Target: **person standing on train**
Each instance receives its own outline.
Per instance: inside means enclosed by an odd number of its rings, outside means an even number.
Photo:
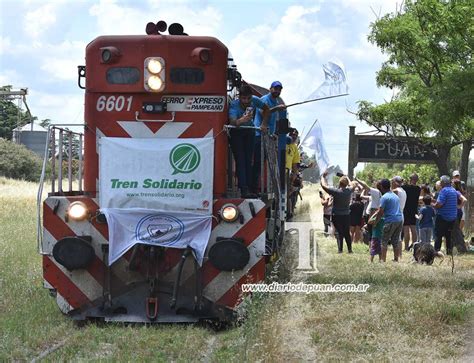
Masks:
[[[274,81],[271,85],[269,93],[261,97],[260,100],[270,108],[270,114],[268,122],[268,132],[271,134],[275,134],[277,127],[277,121],[279,118],[279,111],[286,110],[286,105],[279,103],[282,99],[279,99],[282,89],[282,83],[278,81]],[[253,167],[252,183],[251,188],[253,192],[257,192],[261,166],[261,133],[258,129],[256,130],[255,145]],[[263,112],[257,109],[254,122],[256,127],[259,127],[263,121]]]
[[[270,111],[269,107],[257,97],[252,95],[252,88],[248,85],[243,85],[239,91],[239,98],[230,103],[228,112],[230,125],[235,126],[230,132],[230,141],[232,150],[236,164],[236,172],[240,191],[243,198],[252,198],[257,197],[250,193],[249,189],[252,179],[252,163],[254,151],[255,139],[254,118],[256,109],[262,109],[262,122],[259,129],[263,132],[267,132],[268,126],[268,118]]]

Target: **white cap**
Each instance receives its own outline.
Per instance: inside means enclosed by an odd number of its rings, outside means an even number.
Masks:
[[[453,177],[460,176],[460,174],[459,170],[454,170],[456,171],[453,171],[452,175]]]

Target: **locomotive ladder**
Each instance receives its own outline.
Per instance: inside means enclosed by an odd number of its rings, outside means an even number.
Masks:
[[[38,251],[42,253],[41,249],[42,243],[42,226],[41,211],[43,191],[48,163],[50,160],[51,172],[51,191],[48,195],[78,195],[83,194],[83,133],[75,132],[64,127],[68,126],[75,127],[86,126],[82,124],[57,124],[48,126],[47,140],[45,146],[45,150],[41,174],[37,196],[37,235]],[[73,164],[75,160],[73,153],[73,142],[77,142],[76,146],[78,155],[77,164],[78,162],[77,179],[73,174]],[[78,191],[73,191],[73,183],[76,178],[78,185]],[[67,167],[67,175],[63,177],[63,167],[65,163]],[[63,179],[67,179],[67,192],[63,188]]]
[[[265,255],[271,256],[278,252],[284,235],[284,209],[281,207],[286,205],[286,201],[282,192],[282,186],[280,176],[280,171],[278,159],[278,139],[277,135],[271,135],[267,133],[262,133],[261,143],[260,192],[260,197],[266,202],[270,201],[270,215],[267,219],[267,237],[265,249]],[[228,173],[229,185],[234,185],[232,182],[232,170]],[[225,125],[224,130],[228,131],[237,127],[232,125]],[[239,126],[239,128],[246,129],[261,129],[253,126]],[[229,152],[229,165],[232,165],[231,155]],[[266,167],[266,186],[265,183],[265,160],[267,160]]]

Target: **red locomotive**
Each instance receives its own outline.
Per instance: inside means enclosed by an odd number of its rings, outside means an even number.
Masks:
[[[234,97],[241,78],[224,44],[212,37],[188,36],[179,24],[172,24],[166,36],[166,23],[147,24],[147,35],[125,36],[99,36],[86,47],[86,65],[79,67],[78,85],[85,90],[85,126],[79,140],[84,140],[83,160],[79,160],[79,188],[72,189],[71,146],[72,132],[54,125],[50,130],[50,154],[59,156],[59,169],[53,164],[53,188],[43,203],[43,222],[39,234],[40,252],[43,257],[44,285],[55,296],[61,311],[76,320],[96,318],[108,321],[139,322],[193,322],[205,319],[228,321],[235,317],[235,311],[241,300],[241,284],[261,282],[265,276],[266,260],[272,254],[283,232],[280,197],[270,180],[262,198],[242,200],[236,192],[233,164],[226,131],[228,101]],[[201,261],[192,247],[178,248],[171,242],[184,239],[178,215],[191,212],[209,221],[209,234]],[[126,223],[119,220],[113,239],[110,210],[119,210],[123,215],[136,213],[137,208],[144,208],[148,215],[141,220],[135,236],[145,242],[131,244],[112,260],[112,249],[127,240],[125,236]],[[213,187],[207,187],[193,168],[197,164]],[[206,154],[198,146],[204,139],[211,154]],[[169,243],[154,244],[153,241],[167,235]],[[63,177],[62,165],[69,165],[68,178]],[[69,187],[63,187],[63,179],[69,179]],[[63,154],[70,156],[68,161],[63,160]]]

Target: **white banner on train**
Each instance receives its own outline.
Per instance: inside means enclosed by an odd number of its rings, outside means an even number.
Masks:
[[[204,254],[211,234],[212,216],[186,212],[176,212],[170,213],[153,210],[143,209],[129,209],[101,208],[101,211],[106,215],[109,231],[109,256],[108,263],[110,265],[118,259],[137,243],[149,245],[183,249],[191,247],[200,266],[202,264]]]
[[[99,199],[101,208],[144,208],[165,211],[190,211],[206,215],[212,214],[214,151],[214,138],[184,139],[175,139],[171,138],[153,139],[121,138],[101,137],[99,141]]]
[[[165,95],[167,96],[162,96],[161,101],[167,103],[167,111],[190,112],[223,112],[225,107],[226,102],[226,98],[224,96],[202,95],[197,96],[193,95]]]

